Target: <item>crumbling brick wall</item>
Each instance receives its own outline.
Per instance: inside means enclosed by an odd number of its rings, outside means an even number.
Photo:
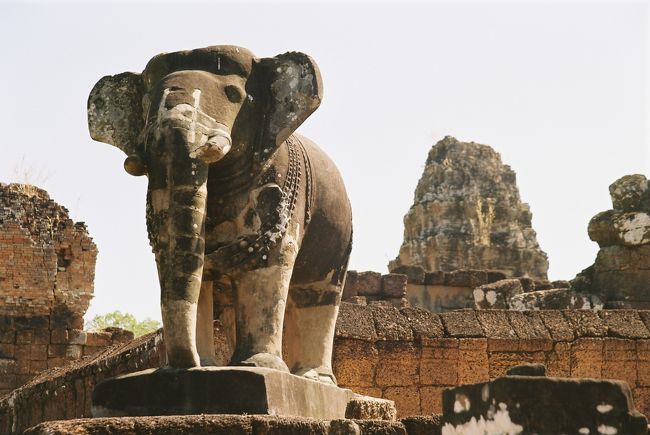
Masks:
[[[544,363],[550,376],[623,379],[628,382],[633,390],[637,409],[648,416],[650,411],[650,311],[614,310],[601,311],[555,310],[522,312],[502,310],[460,311],[437,314],[414,308],[397,308],[375,304],[366,306],[342,303],[336,333],[333,361],[334,370],[340,386],[350,388],[356,392],[395,400],[399,416],[441,413],[442,389],[461,384],[485,381],[503,375],[510,366],[525,363]],[[163,365],[164,353],[162,336],[159,332],[110,349],[99,355],[41,375],[25,386],[0,399],[0,433],[23,430],[41,421],[89,416],[91,401],[90,393],[96,383],[107,377]]]
[[[86,334],[83,330],[83,318],[92,297],[95,265],[97,250],[83,222],[72,222],[67,210],[52,200],[45,191],[30,185],[0,184],[0,394],[11,391],[45,369],[57,366],[114,342],[110,332],[107,337],[101,334]]]

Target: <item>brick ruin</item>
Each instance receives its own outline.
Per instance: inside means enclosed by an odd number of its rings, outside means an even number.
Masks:
[[[0,183],[0,395],[10,392],[43,371],[93,353],[114,343],[132,338],[132,334],[121,331],[83,332],[83,318],[93,294],[95,265],[97,249],[83,222],[72,222],[66,209],[53,201],[45,191],[30,185]]]
[[[545,364],[549,376],[602,379],[607,378],[620,379],[629,383],[637,410],[650,415],[650,311],[618,310],[547,310],[522,312],[509,310],[455,311],[438,314],[415,308],[399,309],[378,304],[362,305],[342,303],[336,333],[333,364],[339,384],[358,392],[391,399],[396,403],[399,417],[438,414],[442,411],[443,390],[457,385],[487,381],[504,375],[510,367],[525,363]],[[0,433],[18,433],[42,421],[89,417],[92,387],[108,377],[162,365],[164,357],[162,333],[158,332],[107,349],[93,356],[44,373],[0,400]],[[217,342],[226,343],[219,328],[215,328]]]

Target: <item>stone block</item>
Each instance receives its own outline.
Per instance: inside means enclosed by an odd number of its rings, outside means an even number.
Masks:
[[[407,276],[402,274],[391,273],[382,276],[382,293],[385,297],[396,298],[403,298],[406,294]]]
[[[29,364],[29,373],[33,375],[35,375],[39,374],[44,371],[47,370],[47,360],[32,360]]]
[[[10,358],[14,358],[15,352],[15,344],[8,344],[0,343],[0,358],[5,359]]]
[[[631,310],[609,310],[598,313],[608,329],[608,334],[610,337],[629,338],[633,339],[638,338],[650,338],[650,333],[645,325],[639,316],[638,312]]]
[[[66,355],[66,351],[67,345],[63,344],[50,344],[48,347],[48,358],[64,358]]]
[[[423,413],[428,415],[407,417],[402,419],[401,421],[405,428],[407,435],[425,435],[440,434],[442,426],[441,423],[441,417],[439,413],[435,415],[430,415],[431,413],[424,411],[424,400],[422,397],[423,391],[420,392],[421,398]]]
[[[535,282],[536,281],[531,278],[527,277],[522,277],[518,278],[521,284],[522,288],[524,292],[530,292],[536,290],[536,286]]]
[[[483,335],[488,338],[497,338],[512,339],[518,337],[510,323],[508,317],[508,312],[505,310],[486,310],[484,311],[477,311],[476,314],[478,320],[483,330]]]
[[[48,356],[47,347],[49,346],[42,344],[33,344],[32,343],[30,352],[31,358],[31,360],[36,361],[46,361]]]
[[[448,389],[443,392],[443,420],[447,431],[455,430],[455,433],[466,433],[462,430],[471,418],[498,422],[501,432],[518,433],[546,433],[550,434],[569,433],[620,433],[641,435],[647,433],[647,420],[634,409],[631,389],[622,382],[587,379],[571,379],[522,376],[506,376],[487,383],[480,383]],[[499,404],[500,418],[494,416],[493,403]],[[605,411],[600,410],[605,404]]]
[[[474,311],[468,310],[456,311],[441,313],[440,317],[444,326],[448,336],[456,338],[467,337],[483,337],[484,335],[482,327],[478,320]]]
[[[134,339],[134,332],[119,328],[114,327],[110,327],[103,330],[111,333],[112,344],[124,343],[128,343]]]
[[[598,338],[580,338],[571,344],[571,377],[578,378],[600,378],[602,374],[603,358],[603,340]]]
[[[104,347],[108,346],[112,344],[112,337],[111,333],[107,332],[101,332],[94,331],[86,333],[86,345],[96,347]]]
[[[68,342],[68,329],[58,328],[56,329],[51,330],[51,338],[50,343],[55,344],[67,344]]]
[[[83,354],[83,346],[81,345],[76,345],[70,344],[72,345],[67,345],[65,351],[65,358],[68,359],[76,360],[81,358]]]
[[[421,408],[422,414],[426,415],[435,414],[440,414],[442,411],[442,393],[446,386],[423,386],[420,388]]]
[[[572,310],[602,308],[602,303],[598,297],[594,295],[579,293],[571,289],[566,288],[562,289],[538,290],[514,295],[509,298],[507,302],[510,309],[522,311],[539,310]]]
[[[363,296],[377,296],[381,294],[381,274],[377,272],[367,271],[365,272],[359,272],[357,275],[357,294]]]
[[[508,309],[508,302],[512,296],[523,292],[523,288],[519,279],[507,279],[505,280],[499,281],[481,286],[474,289],[473,293],[475,305],[477,309]]]
[[[488,340],[484,338],[465,338],[459,340],[458,377],[458,384],[464,384],[484,381],[489,380]]]
[[[77,329],[71,329],[68,333],[68,343],[72,345],[85,345],[87,342],[87,334],[85,331]]]
[[[40,328],[38,329],[34,329],[33,336],[33,344],[45,345],[50,344],[50,340],[51,336],[50,334],[50,330],[46,328]]]
[[[391,273],[402,274],[407,275],[408,283],[413,284],[425,284],[425,272],[423,268],[419,266],[412,266],[402,265],[390,270]]]
[[[456,385],[458,382],[458,371],[459,359],[458,340],[454,339],[446,339],[443,346],[439,346],[430,345],[422,348],[421,352],[420,371],[420,385]],[[456,346],[449,346],[450,342]]]
[[[566,317],[573,329],[576,337],[603,337],[607,335],[607,327],[603,321],[596,312],[589,310],[565,310],[562,314]]]
[[[379,356],[375,377],[375,385],[379,387],[396,386],[406,386],[417,385],[419,382],[419,370],[421,354],[421,349],[411,343],[405,342],[387,341],[377,343],[377,347]]]
[[[533,314],[539,316],[548,330],[553,340],[558,341],[574,341],[575,336],[572,324],[569,321],[560,311],[551,310],[547,311],[540,311]]]
[[[556,342],[553,346],[553,350],[547,353],[545,364],[549,376],[556,377],[571,377],[571,344],[566,342]]]
[[[397,411],[398,418],[409,416],[421,415],[420,400],[420,392],[417,386],[398,387],[389,387],[384,390],[383,398],[394,401]]]
[[[344,339],[336,337],[333,352],[333,370],[339,384],[347,388],[353,388],[356,392],[357,387],[372,387],[375,385],[374,381],[376,368],[379,361],[379,355],[374,343],[362,340]]]
[[[408,321],[397,308],[391,306],[371,305],[369,307],[373,315],[376,332],[379,340],[392,340],[413,341],[413,332]]]
[[[545,361],[545,356],[544,352],[515,352],[499,351],[497,352],[489,352],[489,374],[490,378],[495,378],[503,376],[507,373],[507,370],[514,366],[524,364],[543,364]]]
[[[488,283],[492,283],[506,279],[507,279],[507,275],[504,273],[500,271],[493,270],[489,270],[488,269],[487,274]]]
[[[462,287],[473,288],[487,284],[488,280],[487,272],[483,270],[456,270],[445,274],[445,285],[447,286]]]
[[[415,339],[425,343],[432,339],[442,338],[445,334],[443,325],[439,315],[423,309],[417,308],[403,308],[400,311],[410,325]]]
[[[372,420],[395,421],[397,416],[396,406],[394,402],[389,400],[355,394],[348,402],[346,410],[346,419],[367,420]]]
[[[0,329],[0,344],[15,344],[16,336],[16,332],[13,330],[4,330]]]
[[[32,329],[22,329],[24,330],[20,330],[16,331],[16,344],[31,344],[33,341],[34,330]]]
[[[202,367],[189,369],[152,369],[108,379],[98,384],[92,394],[92,411],[94,417],[133,415],[180,415],[203,414],[269,414],[283,416],[297,416],[321,419],[344,419],[348,402],[352,399],[353,393],[349,390],[271,369],[242,367]]]
[[[427,285],[444,285],[445,283],[445,273],[440,271],[436,271],[438,272],[429,272],[425,273],[425,279],[424,284]]]
[[[514,311],[508,311],[507,314],[510,324],[519,338],[522,339],[544,339],[548,340],[552,337],[546,328],[538,312],[532,311],[528,312]]]

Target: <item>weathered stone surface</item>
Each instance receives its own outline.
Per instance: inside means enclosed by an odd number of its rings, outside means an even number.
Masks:
[[[372,311],[369,307],[350,303],[342,302],[339,308],[339,314],[336,326],[336,336],[340,337],[351,338],[374,341],[377,337],[373,315]]]
[[[507,279],[505,280],[499,281],[481,286],[473,290],[474,301],[477,309],[504,309],[508,308],[508,302],[513,296],[523,293],[523,288],[520,279]]]
[[[390,273],[382,276],[382,295],[389,298],[403,298],[406,294],[407,279],[407,275],[396,273]]]
[[[498,424],[501,433],[600,433],[645,435],[647,431],[647,419],[634,408],[631,390],[625,382],[606,380],[555,378],[547,378],[543,376],[505,376],[486,383],[481,383],[446,389],[443,394],[443,431],[447,430],[451,433],[468,433],[473,429],[479,433],[490,433],[484,428]]]
[[[413,331],[415,339],[423,341],[436,338],[442,338],[445,334],[443,324],[438,315],[422,309],[416,308],[405,308],[400,311],[410,325]]]
[[[396,421],[397,413],[394,402],[393,401],[355,394],[354,394],[347,405],[345,418],[359,420],[375,420]]]
[[[363,272],[359,272],[357,275],[357,279],[356,283],[357,289],[357,294],[363,296],[378,296],[381,292],[382,285],[381,280],[381,274],[377,272],[367,271]]]
[[[418,416],[408,417],[401,420],[401,421],[405,428],[408,435],[439,435],[441,432],[441,415],[435,414],[434,415]]]
[[[628,211],[634,211],[638,210],[650,212],[650,191],[648,188],[648,181],[644,175],[638,174],[624,176],[617,180],[609,186],[609,190],[612,201],[613,208],[617,210]]]
[[[413,339],[413,332],[407,320],[400,312],[397,308],[391,306],[371,305],[369,307],[373,314],[377,336],[381,340],[400,340],[404,341]]]
[[[456,338],[461,337],[483,337],[483,331],[474,311],[466,310],[462,311],[450,312],[439,314],[448,336]]]
[[[601,318],[604,322],[608,329],[608,336],[613,337],[633,339],[638,338],[650,338],[650,333],[648,329],[641,319],[638,312],[631,310],[608,310],[600,313]]]
[[[432,147],[429,153],[423,174],[416,189],[414,203],[405,217],[404,241],[397,258],[389,263],[390,271],[402,265],[421,266],[427,271],[449,271],[463,269],[491,269],[500,271],[509,276],[530,276],[536,278],[546,278],[548,263],[546,255],[540,248],[531,225],[531,215],[528,205],[521,202],[516,184],[516,176],[509,166],[503,164],[499,154],[488,146],[474,143],[465,143],[448,136]]]
[[[650,215],[645,212],[634,211],[630,212],[623,212],[615,210],[609,210],[598,214],[590,220],[588,228],[588,233],[591,240],[595,241],[602,247],[615,245],[626,246],[638,246],[650,243]]]
[[[596,295],[580,293],[574,291],[570,289],[559,289],[541,290],[518,294],[511,296],[507,302],[507,304],[510,309],[522,311],[537,310],[562,309],[603,309],[603,304]]]
[[[257,367],[203,367],[187,369],[152,369],[108,379],[97,385],[93,391],[93,417],[165,415],[221,414],[260,414],[294,416],[328,419],[345,418],[347,404],[352,397],[352,391],[276,370]]]
[[[408,283],[415,284],[425,284],[425,272],[423,268],[419,266],[405,266],[400,266],[392,270],[392,273],[402,274],[406,275],[408,279]]]
[[[646,177],[638,174],[625,176],[610,185],[610,192],[614,209],[605,211],[594,216],[589,224],[589,237],[600,245],[600,249],[593,265],[580,272],[570,283],[573,289],[598,295],[604,303],[606,308],[627,309],[631,308],[638,309],[650,308],[650,192]]]
[[[73,222],[69,217],[67,209],[54,202],[44,190],[31,185],[0,183],[0,315],[29,317],[50,316],[55,312],[61,314],[69,320],[73,317],[82,318],[92,297],[95,265],[97,250],[83,222]]]
[[[26,435],[145,435],[153,434],[170,435],[182,434],[203,435],[408,435],[403,423],[377,420],[316,420],[307,418],[255,415],[184,415],[177,416],[101,418],[55,421],[43,423],[26,431]],[[424,432],[412,432],[412,434],[418,435]],[[426,432],[432,435],[436,432]]]

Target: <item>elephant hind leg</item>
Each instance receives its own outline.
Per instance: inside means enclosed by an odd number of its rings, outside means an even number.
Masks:
[[[285,358],[292,373],[319,381],[336,384],[331,362],[334,334],[341,296],[342,286],[338,284],[333,284],[327,280],[321,282],[291,286],[285,317],[284,333],[285,345]]]
[[[197,309],[196,338],[197,349],[200,359],[201,366],[212,366],[216,365],[215,359],[214,338],[213,313],[213,285],[212,281],[202,281]]]

